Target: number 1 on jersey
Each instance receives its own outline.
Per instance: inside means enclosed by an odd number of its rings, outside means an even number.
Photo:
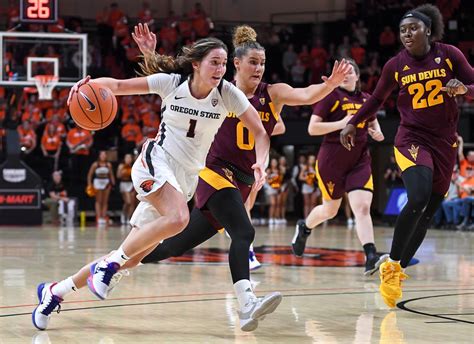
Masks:
[[[197,120],[193,119],[190,119],[190,122],[187,134],[186,136],[192,138],[196,137],[195,136],[195,131]]]

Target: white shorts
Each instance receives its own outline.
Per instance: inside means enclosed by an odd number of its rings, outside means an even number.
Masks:
[[[93,185],[94,189],[99,190],[105,190],[108,186],[110,182],[111,181],[107,178],[94,178],[93,181]]]
[[[120,184],[120,192],[123,193],[129,192],[132,191],[133,187],[134,187],[132,182],[130,181],[121,181]]]
[[[144,225],[158,218],[160,215],[156,209],[148,202],[139,202],[138,206],[137,206],[132,215],[130,221],[130,225],[133,227],[140,228]]]
[[[304,183],[301,190],[302,194],[310,194],[314,192],[315,190],[314,186],[311,186],[306,183]]]
[[[167,182],[179,192],[182,193],[187,201],[191,200],[197,187],[199,170],[191,171],[187,170],[172,157],[153,141],[148,141],[144,146],[144,148],[134,163],[131,175],[134,187],[137,192],[137,197],[140,201],[144,201],[146,196],[158,190]],[[150,152],[149,145],[154,144]]]

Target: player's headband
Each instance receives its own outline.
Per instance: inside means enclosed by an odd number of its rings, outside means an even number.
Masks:
[[[418,11],[414,10],[408,12],[402,17],[401,21],[407,18],[415,18],[421,20],[429,29],[431,26],[431,22],[432,24],[431,18],[430,18],[426,15]]]

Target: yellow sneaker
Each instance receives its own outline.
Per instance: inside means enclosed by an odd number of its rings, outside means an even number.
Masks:
[[[401,267],[399,263],[387,261],[382,263],[379,270],[381,283],[379,289],[382,297],[385,303],[388,307],[393,308],[396,306],[396,301],[402,297],[401,280],[406,279],[407,275],[404,274]]]

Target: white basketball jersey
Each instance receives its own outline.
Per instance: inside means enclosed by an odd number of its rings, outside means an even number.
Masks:
[[[181,76],[177,74],[158,73],[147,77],[150,92],[159,94],[162,99],[162,118],[158,134],[155,140],[158,144],[186,169],[193,171],[198,171],[205,167],[205,160],[210,147],[216,133],[229,112],[234,112],[239,116],[251,105],[243,93],[232,84],[224,80],[220,88],[214,88],[205,99],[197,99],[192,96],[189,87],[188,79],[180,84]]]

